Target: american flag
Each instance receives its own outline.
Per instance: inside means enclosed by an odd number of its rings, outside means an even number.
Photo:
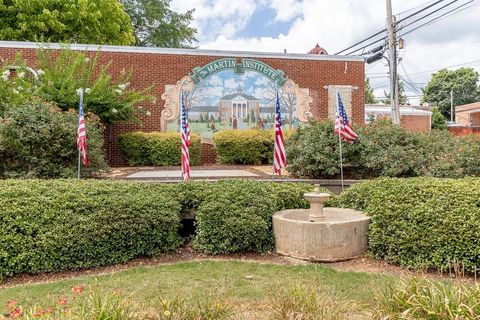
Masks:
[[[341,99],[340,93],[337,92],[337,112],[335,122],[335,127],[334,132],[336,135],[340,135],[343,141],[353,142],[358,136],[354,131],[352,127],[349,122],[343,103]]]
[[[88,162],[87,151],[87,140],[85,123],[83,107],[83,89],[80,89],[79,92],[80,97],[79,114],[78,120],[77,137],[77,148],[80,154],[81,158],[81,160],[84,166],[88,166],[89,160]]]
[[[189,156],[190,136],[190,132],[187,115],[185,106],[183,92],[181,98],[181,147],[182,155],[181,153],[182,176],[184,181],[190,180],[190,169]]]
[[[281,111],[279,97],[277,92],[276,98],[275,119],[274,142],[274,158],[273,165],[274,173],[281,173],[281,169],[286,167],[286,163],[285,148],[282,126]]]

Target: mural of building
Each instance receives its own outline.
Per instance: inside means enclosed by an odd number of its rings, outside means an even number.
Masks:
[[[236,119],[241,122],[250,121],[251,117],[249,116],[253,113],[258,118],[260,111],[260,100],[253,96],[243,93],[241,85],[239,85],[236,93],[228,95],[222,97],[219,102],[220,118],[222,126],[228,127],[233,125],[233,120]]]

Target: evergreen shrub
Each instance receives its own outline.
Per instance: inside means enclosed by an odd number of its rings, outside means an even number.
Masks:
[[[171,166],[181,165],[181,141],[180,134],[175,132],[130,132],[119,135],[119,144],[121,152],[126,158],[129,164],[133,166],[138,165]],[[200,157],[201,143],[199,135],[191,133],[191,142],[189,150],[190,156],[190,165],[198,165],[200,162]]]
[[[0,178],[31,178],[40,177],[44,178],[75,177],[77,173],[77,166],[78,152],[76,144],[76,137],[78,122],[78,115],[75,111],[63,112],[58,108],[51,104],[38,99],[34,99],[5,109],[3,114],[0,118]],[[98,118],[90,113],[85,116],[87,132],[87,143],[89,166],[82,169],[83,174],[97,171],[106,167],[103,151],[103,128]]]
[[[479,240],[480,228],[480,178],[445,179],[421,177],[404,179],[398,178],[384,178],[356,184],[334,199],[328,202],[330,206],[347,207],[362,210],[371,217],[369,236],[369,250],[376,258],[414,268],[431,268],[443,270],[458,268],[473,271],[480,267],[480,244]]]
[[[21,273],[33,273],[80,269],[125,262],[140,256],[150,256],[175,250],[181,242],[178,232],[180,222],[179,203],[170,196],[169,186],[148,184],[92,180],[2,180],[0,186],[0,278]]]

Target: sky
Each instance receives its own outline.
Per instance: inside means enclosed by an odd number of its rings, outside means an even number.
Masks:
[[[170,5],[174,10],[183,12],[189,9],[195,9],[193,26],[197,28],[198,47],[202,49],[213,49],[267,52],[283,52],[285,48],[290,53],[306,53],[318,43],[322,47],[331,55],[370,35],[385,28],[386,8],[385,0],[185,0],[173,0]],[[455,69],[462,67],[473,67],[480,73],[480,0],[456,0],[458,1],[428,18],[404,28],[400,33],[405,32],[438,15],[465,3],[461,9],[430,24],[403,36],[406,48],[398,52],[401,59],[398,69],[401,77],[407,82],[406,91],[411,104],[418,103],[422,88],[430,78],[431,74],[441,68]],[[384,90],[389,91],[386,60],[382,60],[374,64],[366,65],[366,75],[370,80],[377,97],[384,97]],[[435,1],[431,0],[392,0],[393,14],[399,20]],[[421,14],[406,20],[401,26],[425,14]],[[446,0],[433,8],[438,8],[450,2]],[[366,49],[374,48],[377,44]]]

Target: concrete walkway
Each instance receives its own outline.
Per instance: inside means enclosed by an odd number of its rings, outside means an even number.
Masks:
[[[246,170],[230,169],[232,170],[197,170],[193,169],[191,172],[191,178],[210,178],[214,179],[218,178],[253,177],[260,177],[260,175],[255,173],[250,172]],[[133,174],[128,175],[123,179],[158,179],[181,178],[181,171],[165,170],[150,170],[148,171],[140,171]]]

